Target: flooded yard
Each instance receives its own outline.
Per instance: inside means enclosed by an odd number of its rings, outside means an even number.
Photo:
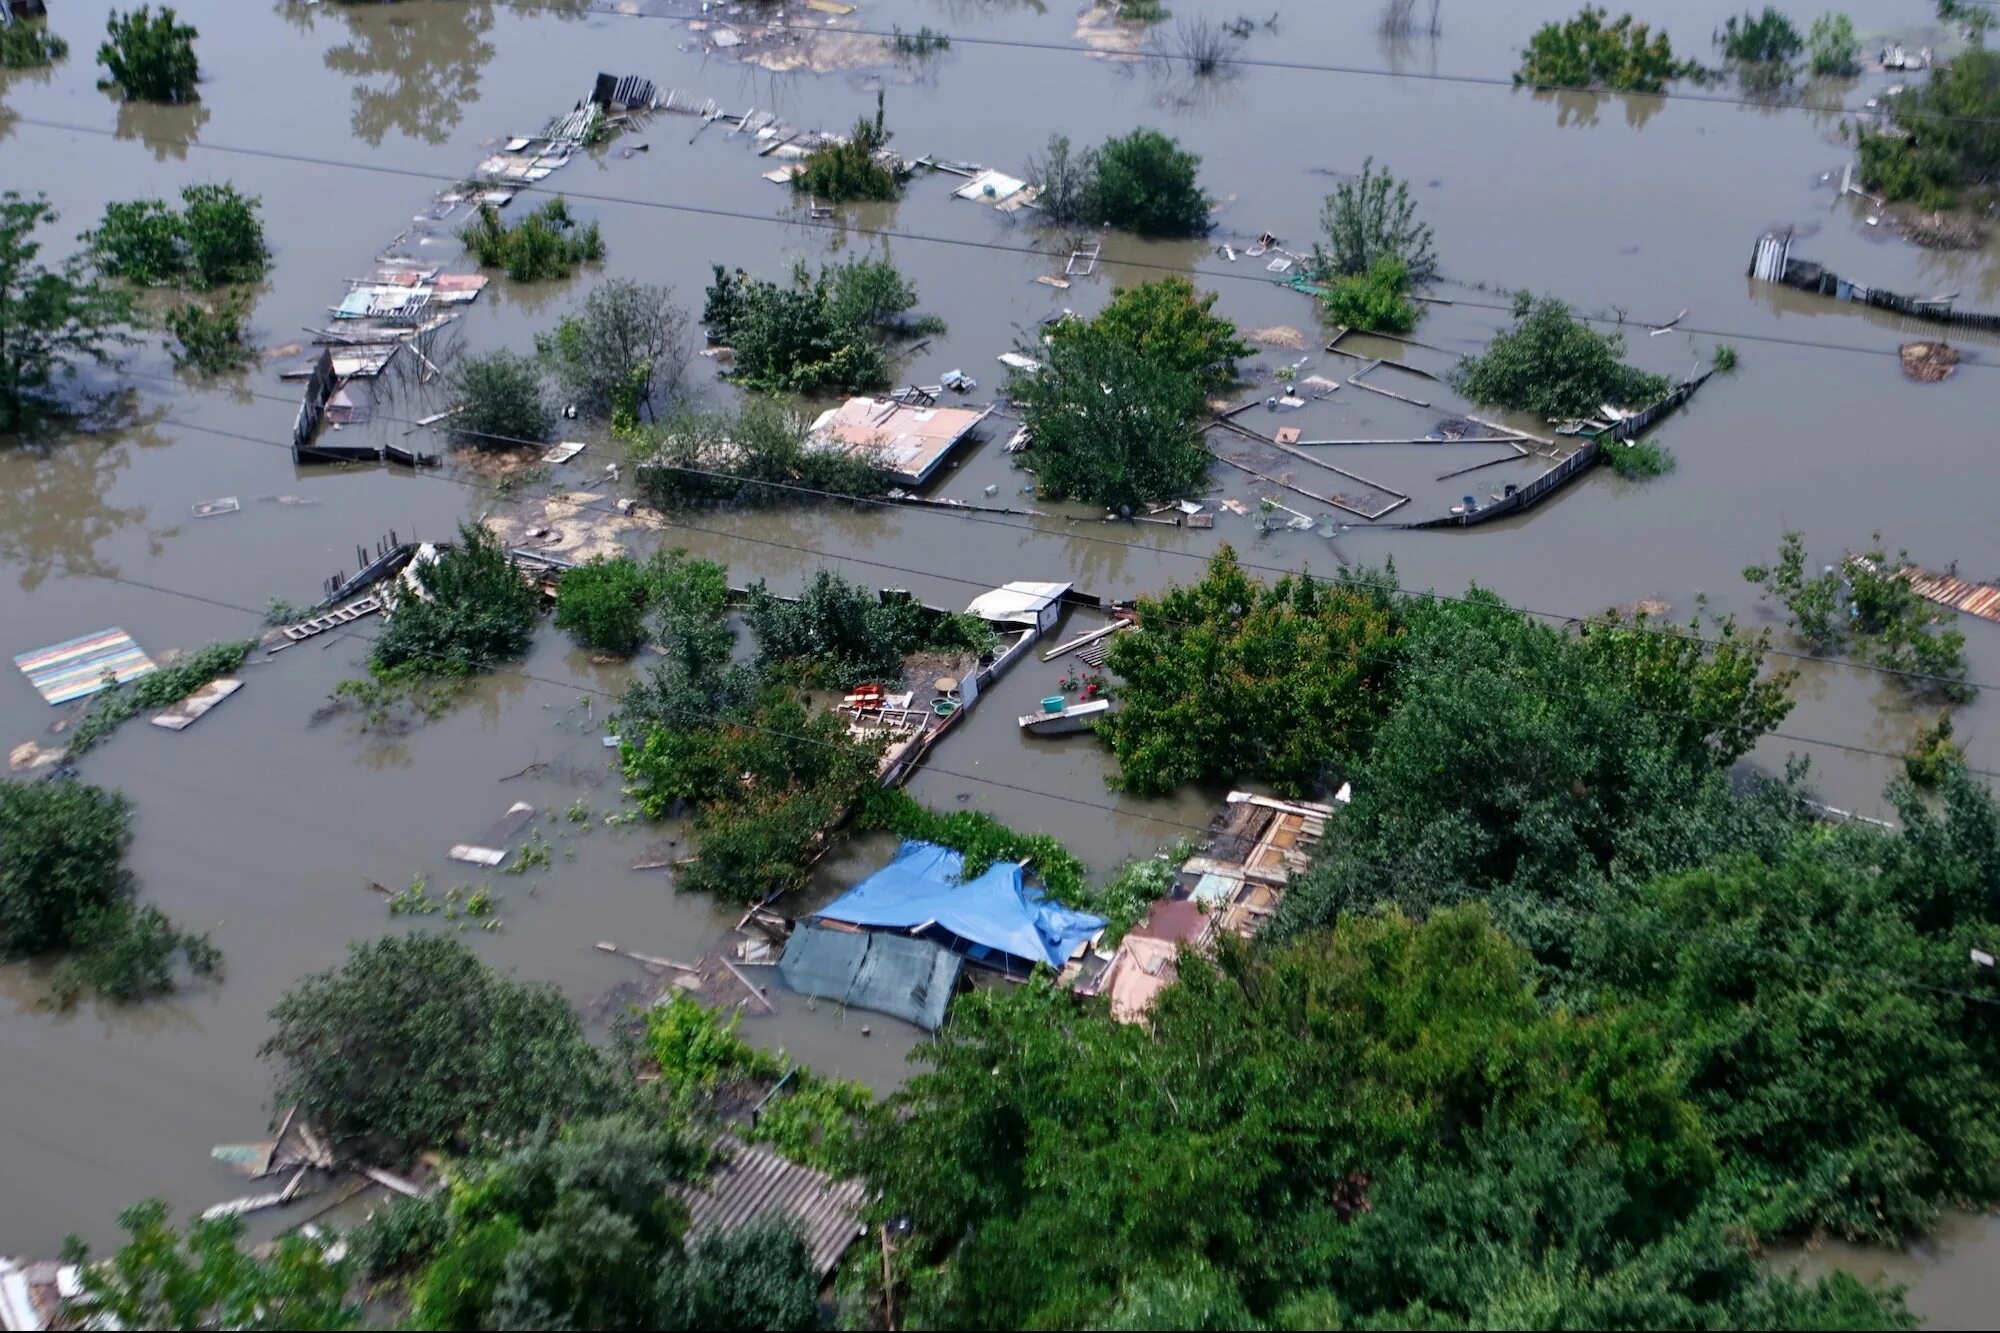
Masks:
[[[1296,414],[1251,407],[1241,420],[1261,434],[1298,424],[1308,439],[1417,440],[1470,409],[1443,384],[1384,367],[1359,388],[1312,301],[1247,252],[1263,234],[1309,249],[1324,195],[1371,156],[1410,179],[1441,259],[1418,348],[1363,342],[1359,352],[1442,374],[1501,327],[1520,288],[1621,320],[1636,364],[1679,380],[1726,342],[1742,357],[1658,430],[1678,467],[1640,484],[1598,468],[1525,515],[1474,528],[1411,532],[1397,525],[1534,476],[1549,460],[1488,443],[1336,445],[1315,456],[1410,502],[1382,519],[1260,532],[1259,499],[1335,513],[1222,463],[1211,472],[1213,529],[1109,522],[1080,507],[1037,503],[1004,447],[1014,423],[996,417],[924,490],[991,510],[815,503],[675,516],[634,545],[679,545],[789,592],[820,566],[954,610],[1007,580],[1064,580],[1096,599],[1127,599],[1195,575],[1224,542],[1267,572],[1392,563],[1404,586],[1457,596],[1474,583],[1521,607],[1567,619],[1649,599],[1777,626],[1741,573],[1797,528],[1815,553],[1865,547],[1873,533],[1927,567],[2000,579],[1990,459],[2000,339],[1954,331],[1965,361],[1941,384],[1905,379],[1895,349],[1920,325],[1746,277],[1757,237],[1790,225],[1802,253],[1853,280],[2000,309],[1995,248],[1927,252],[1885,233],[1866,199],[1839,196],[1839,112],[1746,104],[1728,84],[1671,99],[1534,94],[1505,86],[1521,39],[1570,4],[1442,5],[1442,35],[1383,38],[1374,4],[1289,4],[1241,44],[1247,63],[1200,77],[1175,60],[1096,50],[1072,3],[863,0],[845,17],[792,4],[792,23],[836,37],[720,41],[749,22],[697,3],[181,3],[201,33],[202,97],[188,108],[124,106],[96,88],[90,56],[109,4],[76,0],[56,13],[73,55],[48,74],[0,74],[0,188],[44,191],[61,214],[52,250],[96,223],[106,203],[226,180],[260,199],[275,261],[251,312],[260,347],[301,344],[394,236],[508,136],[534,133],[612,72],[800,125],[843,130],[882,101],[897,150],[1020,173],[1053,133],[1089,142],[1147,124],[1202,154],[1204,186],[1226,204],[1206,241],[1147,242],[1108,232],[1093,271],[1052,287],[1073,247],[1021,216],[952,196],[962,177],[919,173],[900,203],[843,206],[818,219],[727,122],[662,112],[580,156],[546,182],[602,230],[608,258],[565,282],[493,282],[455,325],[467,347],[524,350],[603,275],[667,284],[696,312],[714,264],[780,278],[795,258],[889,256],[947,328],[894,368],[898,385],[972,376],[971,405],[992,401],[1010,352],[1066,308],[1088,316],[1120,285],[1187,270],[1241,329],[1295,328],[1302,344],[1259,347],[1256,395],[1274,393],[1279,365],[1341,385]],[[359,675],[377,622],[362,621],[246,667],[240,694],[185,733],[129,725],[81,764],[87,778],[132,799],[141,895],[224,950],[224,978],[137,1008],[49,1012],[37,968],[0,968],[0,1253],[52,1253],[67,1232],[108,1243],[118,1208],[156,1194],[184,1213],[235,1190],[209,1145],[258,1136],[267,1113],[266,1012],[301,975],[337,964],[349,942],[404,928],[369,884],[491,882],[502,927],[464,937],[499,968],[557,986],[600,1025],[637,997],[642,972],[593,943],[691,959],[727,939],[739,909],[674,893],[668,873],[628,867],[672,825],[605,826],[623,799],[601,724],[632,668],[600,665],[545,627],[530,658],[488,677],[447,716],[393,736],[314,717],[339,681]],[[0,620],[9,656],[117,625],[152,654],[255,634],[271,598],[306,604],[384,533],[431,540],[523,499],[452,459],[436,470],[295,464],[289,444],[300,388],[270,365],[217,378],[182,375],[152,337],[83,381],[108,397],[84,428],[0,448]],[[927,806],[986,810],[1017,829],[1053,834],[1099,872],[1207,826],[1218,791],[1144,801],[1109,790],[1110,756],[1087,737],[1034,739],[1016,727],[1061,672],[1032,656],[934,750],[909,786]],[[1769,771],[1805,756],[1827,804],[1880,818],[1896,756],[1928,721],[1882,673],[1802,660],[1797,709],[1751,756]],[[744,1034],[881,1089],[902,1080],[916,1030],[790,1001]],[[1920,1255],[1813,1255],[1911,1283],[1911,1306],[1940,1327],[1983,1325],[1980,1274],[2000,1249],[1989,1222],[1965,1218]],[[530,802],[555,853],[546,872],[482,875],[445,857],[517,801]],[[1850,9],[1867,48],[1933,31],[1928,2],[1869,0]],[[15,673],[0,686],[0,737],[41,741],[56,713]],[[553,469],[553,485],[610,489],[617,447],[586,428],[590,449]],[[1690,0],[1655,16],[1696,55],[1733,4]],[[1957,715],[1972,767],[2000,770],[1990,690]],[[828,894],[882,862],[888,842],[851,841],[814,871]],[[1971,680],[2000,683],[2000,626],[1963,618]],[[880,35],[927,25],[953,34],[948,51],[899,58]],[[407,444],[409,403],[354,431]],[[735,394],[697,357],[690,389],[710,407]],[[1895,80],[1872,73],[1825,93],[1851,108]],[[1280,454],[1308,491],[1343,482]],[[1176,0],[1175,13],[1235,16],[1220,0]],[[193,506],[228,495],[239,510],[196,518]]]

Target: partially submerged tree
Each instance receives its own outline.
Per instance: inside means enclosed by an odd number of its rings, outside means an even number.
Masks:
[[[744,619],[758,645],[761,664],[767,668],[787,665],[802,669],[810,683],[843,689],[868,680],[893,683],[902,680],[904,655],[919,651],[964,651],[976,655],[992,650],[997,640],[986,623],[968,614],[932,615],[910,597],[881,597],[823,567],[811,578],[796,599],[776,598],[761,581],[751,584]]]
[[[506,450],[544,441],[555,424],[535,361],[505,349],[458,359],[450,368],[447,387],[452,406],[449,428],[456,443],[484,449]]]
[[[1472,400],[1553,418],[1578,418],[1596,413],[1603,404],[1632,406],[1647,405],[1665,395],[1671,386],[1665,377],[1639,371],[1623,363],[1624,341],[1620,334],[1598,334],[1553,296],[1536,300],[1524,291],[1515,295],[1513,327],[1496,335],[1479,357],[1463,359],[1450,376],[1453,389]]]
[[[1907,200],[1931,209],[1953,207],[1968,190],[1985,190],[2000,173],[2000,52],[1975,46],[1932,70],[1927,81],[1889,102],[1894,134],[1857,130],[1863,183],[1892,200]]]
[[[1804,49],[1805,41],[1788,18],[1774,7],[1767,5],[1760,14],[1745,13],[1740,18],[1732,15],[1715,35],[1715,42],[1748,86],[1769,89],[1785,83],[1793,72],[1795,60]]]
[[[1826,77],[1849,77],[1860,72],[1861,46],[1850,17],[1841,13],[1824,13],[1813,20],[1807,38],[1808,68],[1812,75]]]
[[[1074,154],[1067,135],[1051,135],[1044,153],[1030,158],[1025,169],[1027,178],[1040,188],[1035,204],[1042,218],[1051,223],[1061,225],[1087,224],[1092,221],[1090,192],[1094,170],[1094,153],[1089,149]]]
[[[108,71],[105,86],[117,85],[125,99],[169,103],[185,102],[194,98],[200,69],[192,44],[199,33],[190,25],[178,23],[175,9],[166,5],[155,17],[149,4],[123,15],[113,10],[107,20],[108,40],[99,46],[97,60]]]
[[[1516,84],[1544,88],[1598,88],[1620,92],[1659,93],[1674,80],[1700,76],[1703,71],[1695,63],[1675,60],[1668,35],[1655,32],[1628,13],[1611,22],[1605,9],[1585,5],[1572,20],[1547,23],[1530,37],[1514,79]]]
[[[45,20],[38,22],[18,17],[11,25],[0,27],[0,69],[28,69],[48,65],[65,58],[68,53],[68,44],[64,39],[50,31]]]
[[[512,224],[505,222],[492,204],[482,203],[474,220],[459,230],[459,237],[482,267],[501,268],[517,282],[567,278],[578,264],[602,262],[605,249],[597,222],[579,224],[561,195],[555,196]]]
[[[895,485],[892,477],[867,454],[810,447],[807,418],[781,403],[752,397],[732,413],[681,412],[641,434],[631,450],[637,482],[650,501],[666,511],[722,502],[755,505],[805,501],[828,495],[862,497],[880,495]]]
[[[1324,280],[1324,306],[1328,317],[1341,326],[1360,331],[1405,334],[1414,329],[1421,314],[1406,293],[1411,284],[1408,269],[1400,259],[1386,256],[1377,260],[1362,274]]]
[[[1189,782],[1228,783],[1254,778],[1270,782],[1282,793],[1300,796],[1338,779],[1337,764],[1365,746],[1392,684],[1396,623],[1382,591],[1321,582],[1301,574],[1263,585],[1244,571],[1233,548],[1222,548],[1199,583],[1175,586],[1139,604],[1139,629],[1115,636],[1105,663],[1118,679],[1114,692],[1121,706],[1099,722],[1098,731],[1119,759],[1115,786],[1139,794],[1162,794]]]
[[[908,318],[918,299],[914,288],[889,261],[863,259],[825,266],[815,276],[802,259],[795,261],[788,286],[715,267],[702,315],[712,341],[734,348],[733,377],[754,388],[802,393],[864,391],[882,386],[888,379],[888,340],[940,333],[945,326],[935,317]]]
[[[1157,130],[1137,129],[1122,138],[1112,138],[1094,153],[1089,191],[1091,221],[1148,236],[1191,236],[1205,233],[1210,227],[1210,200],[1199,184],[1200,158]]]
[[[26,198],[11,190],[0,194],[0,433],[19,432],[50,408],[49,397],[58,374],[70,374],[75,359],[109,360],[109,346],[125,338],[119,327],[129,318],[130,304],[124,294],[102,285],[82,256],[73,256],[55,271],[37,262],[41,244],[34,232],[57,217],[45,197]]]
[[[261,201],[226,184],[189,186],[182,191],[183,208],[178,212],[160,199],[110,203],[97,229],[85,236],[103,271],[143,285],[183,284],[201,291],[228,283],[250,282],[262,277],[270,261],[259,212]]]
[[[646,643],[645,618],[649,585],[644,569],[628,557],[597,557],[564,574],[557,591],[555,624],[587,649],[629,657]]]
[[[833,202],[856,200],[888,201],[898,197],[902,188],[896,169],[878,158],[891,136],[885,125],[882,95],[878,89],[876,114],[872,119],[862,116],[846,139],[830,141],[806,155],[790,182],[795,191]]]
[[[1407,183],[1384,169],[1378,172],[1369,157],[1358,177],[1340,182],[1322,204],[1321,229],[1327,241],[1324,251],[1315,243],[1311,267],[1322,277],[1355,276],[1367,273],[1385,258],[1402,263],[1411,282],[1427,282],[1437,271],[1432,229],[1416,219],[1416,207]]]
[[[609,1110],[622,1094],[605,1057],[589,1042],[568,1003],[552,986],[519,984],[491,970],[454,937],[414,933],[353,945],[343,966],[307,977],[288,991],[271,1012],[274,1030],[259,1052],[276,1067],[275,1104],[293,1107],[338,1145],[384,1152],[394,1161],[429,1148],[452,1151],[485,1141],[509,1143],[541,1126]]]
[[[212,374],[242,367],[256,359],[256,351],[246,339],[245,304],[240,295],[226,298],[212,307],[192,301],[173,307],[165,316],[165,326],[176,342],[172,355],[176,366]]]
[[[82,1242],[72,1235],[64,1246],[65,1261],[76,1266],[80,1293],[63,1301],[63,1326],[79,1328],[157,1329],[340,1330],[361,1327],[363,1310],[349,1298],[354,1265],[335,1256],[320,1242],[296,1233],[283,1235],[268,1247],[253,1251],[242,1247],[244,1224],[239,1216],[192,1220],[184,1233],[174,1230],[164,1201],[150,1200],[123,1211],[118,1220],[130,1237],[116,1252],[94,1263]]]
[[[1198,292],[1190,280],[1177,274],[1128,288],[1116,288],[1108,305],[1089,323],[1067,320],[1055,326],[1050,336],[1055,343],[1096,334],[1195,380],[1204,393],[1218,393],[1236,381],[1238,361],[1253,355],[1255,350],[1237,338],[1235,324],[1212,313],[1218,294]]]
[[[667,399],[676,398],[690,353],[688,312],[674,302],[671,287],[611,278],[592,290],[577,313],[564,315],[551,333],[536,337],[537,352],[567,398],[591,417],[636,420],[639,408],[656,415],[655,393]]]
[[[1201,487],[1210,463],[1197,420],[1204,407],[1201,381],[1177,367],[1136,351],[1094,324],[1059,338],[1041,352],[1042,363],[1035,373],[1015,372],[1006,389],[1030,432],[1032,463],[1041,493],[1125,511],[1149,501],[1185,495]]]
[[[539,613],[539,594],[523,579],[503,547],[484,526],[469,523],[460,525],[457,543],[440,551],[435,560],[413,564],[411,575],[421,591],[399,596],[375,639],[370,658],[371,669],[378,672],[402,671],[418,676],[467,676],[526,654]]]
[[[180,931],[156,908],[134,906],[132,882],[121,861],[129,840],[129,807],[121,796],[69,779],[27,784],[0,779],[0,933],[0,957],[65,955],[51,980],[55,1001],[66,1008],[86,989],[117,1003],[128,1003],[173,989],[177,954],[197,974],[212,973],[221,957],[206,937]]]

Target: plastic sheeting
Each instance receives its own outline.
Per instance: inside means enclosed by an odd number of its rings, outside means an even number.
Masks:
[[[961,882],[964,860],[958,852],[924,841],[905,841],[891,863],[816,914],[820,917],[856,925],[911,930],[937,928],[965,944],[968,956],[979,962],[995,952],[1026,965],[1043,964],[1060,969],[1080,945],[1105,927],[1103,918],[1061,907],[1026,885],[1020,864],[998,863],[976,879]]]
[[[801,923],[789,939],[778,968],[786,984],[796,992],[898,1017],[930,1032],[941,1026],[962,966],[962,960],[943,946],[926,940],[875,932],[853,932]]]

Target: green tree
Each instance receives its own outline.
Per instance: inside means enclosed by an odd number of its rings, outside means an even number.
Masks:
[[[1469,399],[1547,417],[1581,417],[1597,413],[1601,404],[1646,405],[1664,396],[1671,385],[1664,377],[1639,371],[1623,363],[1624,341],[1621,334],[1598,334],[1554,296],[1533,300],[1524,291],[1515,297],[1513,327],[1496,335],[1479,357],[1462,359],[1451,375],[1451,387]]]
[[[808,419],[789,405],[754,396],[743,401],[734,413],[682,411],[637,436],[631,455],[639,464],[634,476],[650,501],[666,511],[726,502],[757,505],[807,501],[818,495],[875,496],[891,489],[895,482],[871,454],[809,448]]]
[[[592,290],[578,313],[564,316],[551,333],[536,337],[537,352],[567,398],[588,416],[610,418],[623,402],[635,416],[640,406],[654,412],[656,387],[668,398],[676,396],[689,355],[687,311],[673,301],[672,288],[611,278]]]
[[[399,1159],[426,1148],[448,1149],[488,1139],[507,1143],[545,1123],[604,1112],[620,1097],[617,1080],[560,993],[550,986],[518,984],[492,971],[455,938],[415,933],[351,946],[344,966],[307,977],[287,992],[270,1013],[275,1029],[259,1053],[276,1066],[276,1104],[291,1106],[339,1144],[377,1149]]]
[[[1334,278],[1327,284],[1324,302],[1327,315],[1339,325],[1362,331],[1405,334],[1413,330],[1419,319],[1419,311],[1406,294],[1411,284],[1408,270],[1400,259],[1384,255],[1360,275]]]
[[[255,359],[256,353],[247,340],[245,324],[246,303],[238,295],[217,303],[213,309],[196,302],[186,302],[171,309],[165,317],[166,328],[177,344],[172,350],[175,366],[209,373],[217,373],[241,367]]]
[[[0,69],[26,69],[50,65],[67,57],[69,45],[63,38],[49,31],[46,22],[36,23],[21,17],[9,26],[0,27]]]
[[[1182,148],[1175,139],[1151,129],[1136,129],[1126,136],[1109,140],[1093,154],[1088,197],[1092,221],[1149,236],[1190,236],[1204,234],[1210,228],[1210,200],[1199,184],[1200,156]]]
[[[628,657],[646,643],[645,615],[648,581],[639,564],[626,557],[598,557],[566,573],[558,587],[555,616],[556,626],[571,635],[582,647]]]
[[[1730,60],[1749,64],[1787,66],[1803,51],[1806,43],[1790,20],[1773,6],[1767,5],[1760,14],[1745,13],[1742,17],[1731,16],[1716,34],[1716,41]]]
[[[562,195],[549,199],[511,225],[503,221],[494,205],[482,203],[474,220],[457,233],[482,267],[502,268],[515,281],[537,281],[567,278],[578,264],[602,262],[605,250],[598,223],[579,224]]]
[[[716,269],[716,279],[708,290],[703,319],[713,338],[734,347],[733,377],[749,386],[776,392],[858,392],[882,386],[888,379],[887,340],[943,332],[943,323],[931,317],[911,319],[906,314],[917,302],[916,291],[889,262],[864,259],[826,266],[815,276],[802,259],[795,262],[788,286]]]
[[[761,663],[767,668],[782,664],[802,665],[809,680],[843,688],[868,680],[895,681],[902,679],[904,655],[921,650],[984,652],[997,642],[985,623],[967,615],[935,616],[910,597],[878,597],[863,586],[841,578],[834,570],[822,568],[813,575],[796,599],[783,599],[770,594],[762,580],[751,584],[743,618],[757,641]]]
[[[78,358],[107,362],[111,345],[126,338],[119,327],[129,318],[129,299],[99,282],[81,256],[74,256],[55,271],[37,262],[40,246],[34,231],[58,217],[42,195],[28,200],[12,190],[0,194],[0,432],[21,432],[48,408],[48,395],[58,373],[73,373],[69,362]]]
[[[103,272],[145,285],[185,284],[199,290],[259,279],[268,268],[269,254],[258,212],[261,200],[243,195],[228,183],[187,187],[182,193],[183,208],[177,211],[161,200],[120,201],[108,204],[101,225],[86,237]]]
[[[1323,252],[1316,243],[1311,266],[1321,277],[1354,277],[1374,271],[1385,259],[1401,263],[1407,283],[1427,282],[1436,272],[1436,260],[1431,227],[1416,220],[1416,208],[1407,183],[1385,170],[1375,171],[1372,157],[1366,159],[1360,177],[1340,182],[1323,203],[1320,226],[1328,247]]]
[[[332,1257],[319,1243],[296,1234],[283,1236],[264,1252],[248,1251],[240,1244],[244,1228],[240,1218],[193,1220],[183,1234],[172,1228],[165,1203],[153,1199],[125,1210],[118,1219],[131,1238],[103,1262],[91,1262],[84,1244],[72,1236],[65,1246],[65,1261],[78,1265],[80,1294],[63,1302],[63,1326],[83,1328],[165,1329],[338,1330],[362,1327],[362,1309],[348,1299],[352,1265]]]
[[[119,86],[125,99],[169,103],[181,103],[195,98],[199,69],[193,43],[199,34],[193,26],[179,23],[174,8],[164,6],[156,17],[148,4],[124,15],[112,10],[107,20],[107,41],[100,45],[96,59],[107,70],[106,86]]]
[[[1089,224],[1093,222],[1091,191],[1095,173],[1095,151],[1074,152],[1067,135],[1051,135],[1044,153],[1030,159],[1026,167],[1027,178],[1039,188],[1035,206],[1041,217],[1049,223],[1059,225]]]
[[[882,92],[878,90],[876,116],[859,118],[852,132],[843,140],[830,140],[806,155],[790,182],[795,191],[833,202],[856,200],[889,201],[900,196],[901,186],[897,171],[879,159],[891,136],[884,123]]]
[[[555,418],[549,407],[537,365],[531,358],[503,349],[459,359],[449,371],[448,392],[454,410],[449,425],[454,439],[462,444],[485,449],[509,449],[545,440],[554,428]]]
[[[0,842],[0,956],[33,956],[69,947],[81,922],[127,899],[131,885],[121,861],[130,840],[130,807],[122,796],[70,779],[39,783],[0,780],[0,826],[7,834]]]
[[[1210,462],[1197,421],[1204,407],[1201,381],[1149,355],[1136,353],[1112,334],[1094,325],[1063,336],[1041,351],[1043,363],[1035,374],[1016,373],[1008,380],[1007,395],[1020,411],[1030,433],[1032,463],[1041,493],[1127,511],[1148,501],[1185,495],[1203,485]]]
[[[1340,777],[1335,766],[1363,748],[1390,692],[1397,627],[1381,593],[1293,575],[1266,586],[1245,573],[1232,547],[1225,546],[1212,560],[1203,580],[1139,602],[1139,628],[1114,637],[1106,664],[1116,676],[1119,705],[1097,728],[1119,759],[1116,786],[1142,794],[1160,794],[1188,782],[1268,781],[1288,795],[1301,795]]]
[[[1827,77],[1849,77],[1860,72],[1861,47],[1851,19],[1843,13],[1824,13],[1813,20],[1807,37],[1808,69],[1813,75]]]
[[[1668,35],[1651,31],[1647,24],[1637,23],[1629,13],[1611,22],[1605,9],[1585,5],[1572,20],[1548,22],[1531,36],[1513,82],[1538,88],[1601,88],[1621,92],[1659,93],[1672,81],[1702,75],[1699,65],[1675,60]]]
[[[1067,320],[1056,326],[1051,337],[1057,342],[1083,335],[1086,329],[1106,336],[1114,343],[1198,382],[1204,393],[1219,393],[1236,381],[1238,361],[1253,355],[1255,350],[1237,338],[1235,324],[1212,313],[1217,293],[1198,293],[1191,281],[1177,274],[1133,287],[1115,289],[1110,303],[1088,324]]]
[[[479,524],[462,524],[457,545],[440,551],[435,560],[414,566],[413,576],[422,593],[401,597],[387,617],[371,652],[371,668],[382,671],[409,669],[420,675],[468,675],[520,657],[527,651],[539,613],[538,593],[527,584],[495,537]]]

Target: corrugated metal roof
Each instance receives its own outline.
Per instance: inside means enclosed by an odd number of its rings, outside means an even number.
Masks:
[[[859,1178],[835,1182],[825,1173],[792,1163],[767,1149],[727,1136],[716,1142],[717,1159],[707,1178],[698,1185],[680,1187],[675,1191],[690,1211],[689,1241],[711,1233],[726,1234],[773,1212],[791,1220],[798,1227],[819,1276],[824,1279],[861,1231],[858,1213],[866,1186]]]

